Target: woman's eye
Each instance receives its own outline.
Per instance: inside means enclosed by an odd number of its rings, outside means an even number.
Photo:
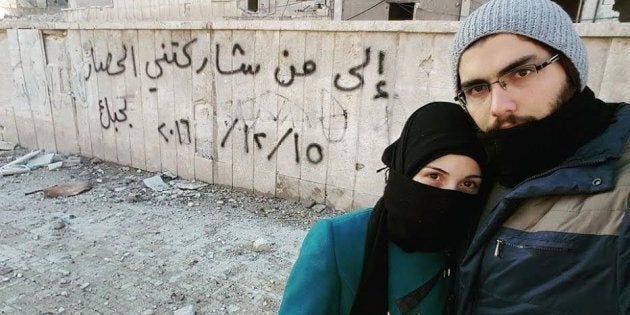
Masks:
[[[471,180],[467,180],[463,182],[462,182],[461,186],[463,187],[463,191],[466,192],[473,193],[477,193],[479,189],[479,184],[475,181]]]
[[[429,177],[430,179],[437,180],[438,180],[440,176],[438,173],[430,173],[426,176]]]

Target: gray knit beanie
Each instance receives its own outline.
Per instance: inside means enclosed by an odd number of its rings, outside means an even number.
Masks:
[[[458,74],[459,62],[461,55],[472,43],[481,38],[492,34],[503,33],[519,34],[533,39],[545,44],[563,53],[574,65],[579,75],[580,90],[583,90],[586,85],[588,73],[587,53],[583,43],[576,31],[569,16],[561,7],[549,0],[491,0],[472,12],[463,23],[455,36],[451,59],[451,65],[456,91],[459,87],[459,78]]]

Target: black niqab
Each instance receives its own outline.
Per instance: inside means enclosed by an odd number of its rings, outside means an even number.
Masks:
[[[444,231],[465,230],[465,225],[471,223],[475,213],[480,209],[477,195],[470,195],[455,191],[443,190],[416,182],[412,179],[423,166],[439,157],[450,154],[470,156],[481,165],[485,165],[485,154],[475,135],[474,123],[467,113],[457,104],[440,102],[428,104],[415,111],[406,122],[399,139],[386,148],[381,159],[389,169],[389,176],[383,197],[377,202],[371,215],[368,227],[362,273],[351,314],[386,314],[388,307],[388,242],[392,241],[406,252],[447,250],[455,240],[455,236],[444,237]],[[419,302],[423,295],[414,297],[413,303]],[[453,209],[460,210],[457,215],[453,216]],[[409,303],[410,299],[406,296],[403,303]],[[428,293],[431,288],[427,290],[414,290]],[[428,224],[433,225],[433,229],[427,228]]]

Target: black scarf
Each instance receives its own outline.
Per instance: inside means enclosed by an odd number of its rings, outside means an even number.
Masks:
[[[587,87],[581,92],[576,94],[553,113],[542,119],[509,129],[482,133],[478,135],[485,148],[489,158],[489,165],[494,176],[501,185],[508,187],[513,187],[528,178],[544,172],[558,165],[573,154],[577,149],[602,132],[610,123],[615,111],[615,107],[607,104],[595,97],[593,92]]]
[[[433,252],[454,248],[457,243],[464,235],[471,220],[476,217],[477,212],[470,209],[478,209],[482,206],[479,200],[479,195],[474,195],[452,190],[446,190],[423,184],[401,175],[397,171],[391,170],[383,198],[385,207],[387,211],[387,224],[388,238],[406,252],[414,252],[418,251]]]
[[[406,252],[427,251],[444,251],[453,245],[462,231],[470,224],[480,208],[478,196],[436,188],[416,182],[412,179],[421,168],[434,159],[447,154],[457,154],[469,156],[482,165],[486,161],[481,145],[475,137],[474,124],[466,113],[458,105],[450,103],[431,103],[422,107],[412,114],[406,123],[399,139],[386,148],[381,159],[390,170],[384,195],[376,204],[369,220],[361,277],[351,314],[386,314],[388,307],[388,242],[392,241]],[[429,293],[436,281],[429,281],[427,286],[422,286],[397,302],[401,310],[410,309]]]

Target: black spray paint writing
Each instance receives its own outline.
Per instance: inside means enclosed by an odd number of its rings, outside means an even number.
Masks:
[[[383,90],[386,84],[386,80],[380,80],[376,85],[377,94],[375,95],[373,99],[384,98],[386,99],[389,98],[389,93]],[[384,68],[385,52],[380,50],[379,55],[379,62],[378,73],[381,77],[384,73]]]
[[[105,62],[101,61],[97,62],[95,56],[94,47],[90,48],[91,62],[88,66],[88,73],[85,77],[86,81],[90,79],[94,68],[94,73],[105,72],[111,76],[119,75],[125,72],[126,68],[125,62],[128,57],[128,51],[127,46],[122,44],[123,53],[121,57],[117,59],[116,64],[118,69],[114,70],[111,69],[112,65],[113,56],[111,52],[108,52],[106,57]],[[137,76],[137,72],[135,60],[135,51],[133,46],[131,46],[131,55],[133,64],[134,76],[138,77]]]
[[[371,47],[367,47],[364,52],[364,59],[362,63],[356,66],[352,67],[348,70],[348,74],[356,78],[356,84],[349,86],[344,86],[340,84],[341,74],[337,73],[334,78],[334,84],[336,88],[342,91],[353,91],[363,86],[365,81],[363,72],[361,71],[365,68],[370,64],[371,58]],[[376,85],[377,94],[372,98],[374,99],[383,98],[387,99],[389,96],[388,92],[384,91],[383,89],[387,82],[381,79]],[[378,74],[383,76],[384,70],[385,51],[380,51],[379,55]]]
[[[127,108],[127,100],[123,98],[123,108],[116,110],[112,112],[107,96],[105,98],[99,101],[99,110],[100,118],[99,116],[101,126],[105,129],[108,129],[114,124],[127,121],[127,116],[126,112]],[[115,127],[115,131],[117,132],[119,128]],[[129,124],[129,127],[132,128],[132,124]]]
[[[151,62],[147,61],[145,64],[145,72],[148,77],[152,79],[156,79],[160,78],[163,74],[163,68],[162,63],[170,64],[174,64],[181,69],[189,67],[192,65],[191,50],[190,46],[196,42],[198,38],[194,38],[183,45],[182,52],[184,61],[183,62],[178,58],[177,51],[180,45],[178,41],[171,42],[171,46],[172,52],[170,58],[168,53],[164,52],[161,58],[156,59],[152,62],[154,66],[153,65],[153,71],[149,70]],[[163,50],[166,50],[166,46],[163,42],[161,46]]]
[[[300,163],[299,133],[294,132],[293,128],[289,128],[278,141],[267,155],[267,159],[271,160],[277,152],[280,147],[292,133],[293,134],[295,159],[296,163]],[[316,143],[312,143],[307,146],[306,155],[308,161],[314,164],[320,163],[323,159],[323,154],[321,146]],[[239,121],[239,119],[234,119],[231,124],[221,142],[220,146],[224,148],[234,129]],[[249,153],[249,136],[250,126],[244,123],[243,131],[245,136],[244,139],[244,149],[245,153]],[[253,140],[259,150],[263,150],[263,144],[260,140],[266,138],[266,133],[255,133],[253,136]],[[315,154],[313,154],[313,149],[315,149]]]
[[[174,122],[178,138],[179,144],[191,144],[192,142],[191,134],[190,129],[190,121],[186,119],[181,119]],[[169,135],[172,136],[174,135],[175,131],[171,128],[167,130],[167,133],[164,132],[167,127],[166,123],[159,124],[157,129],[159,133],[168,144],[169,140]]]
[[[363,74],[358,72],[365,68],[370,63],[371,55],[371,47],[367,47],[365,51],[364,61],[360,64],[356,66],[349,69],[348,73],[358,79],[358,81],[355,85],[349,86],[344,86],[340,85],[339,81],[341,76],[338,72],[334,78],[334,84],[336,88],[342,91],[352,91],[357,89],[364,85],[364,81]]]
[[[302,66],[302,72],[298,72],[295,66],[291,65],[289,68],[289,79],[285,81],[279,77],[280,71],[280,66],[276,67],[274,73],[274,77],[277,83],[282,86],[286,87],[291,85],[294,81],[295,77],[299,77],[306,76],[313,74],[316,70],[316,64],[313,60],[309,60],[304,62]],[[284,50],[283,55],[286,59],[289,55],[288,50]]]
[[[182,45],[176,41],[170,42],[171,53],[166,52],[167,45],[162,42],[161,47],[164,52],[161,57],[145,62],[144,72],[151,80],[159,79],[164,75],[164,65],[174,65],[178,68],[184,69],[192,66],[192,47],[197,41],[196,37]],[[114,64],[114,55],[108,51],[104,61],[96,61],[94,47],[90,48],[91,62],[88,66],[88,72],[84,80],[89,80],[93,73],[104,72],[111,76],[116,76],[124,73],[127,68],[125,62],[130,55],[135,77],[139,76],[136,67],[136,58],[134,46],[130,46],[130,54],[126,45],[122,43],[122,55],[117,58]],[[317,66],[316,62],[312,60],[307,60],[299,67],[290,64],[288,71],[282,70],[279,64],[273,72],[276,83],[283,87],[289,87],[295,82],[295,78],[309,76],[316,72]],[[342,74],[337,72],[334,77],[334,85],[337,90],[348,92],[356,90],[364,85],[365,79],[363,71],[371,62],[371,47],[367,47],[364,52],[363,62],[350,68],[347,72],[356,82],[350,85],[341,84]],[[261,64],[250,64],[242,63],[234,69],[227,69],[221,66],[221,45],[216,43],[215,64],[217,72],[222,75],[232,75],[239,74],[256,76],[261,69]],[[385,90],[386,80],[379,80],[375,86],[376,93],[373,99],[389,98],[389,93]],[[378,73],[381,77],[384,73],[385,51],[380,51],[378,57]],[[236,42],[232,47],[231,56],[246,56],[246,51]],[[208,57],[203,57],[202,63],[194,72],[199,73],[205,69],[208,63]],[[282,51],[283,58],[288,58],[291,53],[286,49]],[[155,92],[156,88],[150,88],[150,92]]]
[[[230,75],[239,73],[255,75],[260,71],[260,64],[257,64],[254,66],[243,63],[237,68],[232,70],[223,70],[220,66],[220,44],[216,44],[216,48],[215,61],[216,68],[219,73],[225,75]],[[232,56],[236,56],[237,52],[244,57],[245,52],[239,44],[234,44],[232,51]]]

